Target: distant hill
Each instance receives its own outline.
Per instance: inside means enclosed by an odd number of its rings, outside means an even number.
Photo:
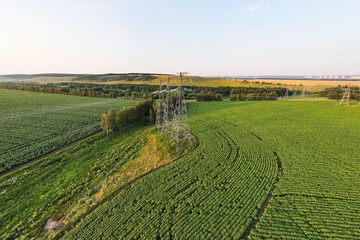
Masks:
[[[79,74],[49,73],[45,73],[43,74],[16,74],[0,75],[0,82],[27,82],[46,83],[67,82],[71,81],[74,78],[84,75],[85,74]]]
[[[79,76],[73,79],[72,81],[81,82],[81,81],[92,82],[116,82],[120,81],[133,82],[150,82],[158,78],[158,75],[165,75],[163,74],[159,74],[141,73],[137,73],[119,74],[112,73],[108,74],[102,74],[96,75],[92,74]]]
[[[76,77],[84,75],[85,74],[72,74],[54,73],[46,73],[44,74],[15,74],[3,75],[0,77],[7,77],[18,80],[25,79],[35,78],[40,77],[62,77],[60,78],[67,77]]]
[[[171,77],[171,85],[176,85],[179,81],[179,76],[171,74],[147,73],[117,73],[95,74],[78,74],[56,73],[44,73],[40,74],[12,74],[0,76],[0,83],[10,82],[46,84],[75,83],[98,84],[112,85],[117,84],[136,84],[155,85],[166,84],[168,80],[168,77]],[[314,84],[318,85],[320,80],[301,79],[291,80],[287,79],[257,78],[252,78],[248,77],[244,78],[234,77],[209,77],[191,76],[191,81],[187,77],[183,84],[185,86],[229,87],[277,87],[286,84],[289,88],[301,90],[303,85],[309,86]],[[309,88],[308,90],[320,91],[329,86],[328,82],[322,82],[324,86],[314,87]],[[338,81],[332,81],[338,85]]]
[[[13,82],[17,81],[17,79],[6,76],[0,76],[0,82]]]

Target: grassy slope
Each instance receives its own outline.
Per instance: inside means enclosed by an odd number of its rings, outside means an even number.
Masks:
[[[249,201],[264,182],[253,181],[261,178],[250,158],[276,151],[282,160],[284,168],[284,174],[275,188],[272,199],[258,225],[249,237],[253,239],[284,238],[289,239],[322,239],[326,238],[349,239],[358,239],[360,234],[360,193],[360,183],[358,175],[360,168],[358,147],[360,131],[359,124],[360,112],[358,108],[336,106],[331,102],[248,102],[192,103],[190,123],[193,130],[200,140],[200,146],[196,151],[166,167],[149,175],[138,182],[133,187],[99,208],[65,236],[65,238],[86,239],[90,237],[97,239],[102,237],[107,239],[132,238],[152,239],[157,237],[166,238],[227,238],[239,238],[251,222],[245,220],[255,215],[241,215],[248,210],[256,212],[260,206]],[[228,145],[226,152],[236,159],[232,152],[236,149],[250,153],[239,157],[244,164],[239,167],[235,161],[228,162],[222,158],[222,147]],[[259,197],[259,203],[263,202],[262,197],[270,190],[268,186]],[[274,169],[266,176],[271,179],[277,173]],[[265,160],[260,166],[271,169],[272,164],[268,165]],[[257,141],[252,134],[245,133],[252,133],[262,139]],[[248,179],[247,186],[241,184]],[[235,145],[231,144],[231,139],[235,140]],[[233,181],[240,178],[240,182]]]
[[[178,156],[174,149],[155,131],[151,128],[140,128],[135,126],[122,133],[106,137],[102,134],[98,134],[71,147],[62,152],[34,163],[22,169],[0,178],[0,235],[2,239],[10,239],[22,236],[40,238],[51,236],[55,233],[42,234],[42,229],[47,219],[60,220],[68,226],[81,217],[128,183],[133,180],[160,166],[168,163]],[[188,151],[183,149],[182,153]]]
[[[119,109],[124,106],[133,104],[136,101],[128,100],[120,100],[97,98],[70,96],[22,91],[0,89],[0,172],[3,172],[19,164],[24,163],[51,151],[89,135],[100,130],[99,121],[101,114],[110,108]]]

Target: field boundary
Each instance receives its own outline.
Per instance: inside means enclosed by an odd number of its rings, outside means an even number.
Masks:
[[[69,144],[65,145],[61,147],[51,151],[41,156],[22,164],[16,166],[4,172],[0,173],[0,178],[15,171],[23,168],[31,164],[41,160],[46,157],[48,157],[64,150],[80,142],[81,141],[85,140],[103,131],[101,130],[100,130],[86,136]]]

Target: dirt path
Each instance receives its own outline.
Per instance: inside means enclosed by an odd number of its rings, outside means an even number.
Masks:
[[[49,156],[57,153],[72,146],[81,141],[89,138],[101,132],[102,131],[98,131],[96,132],[91,134],[74,142],[57,149],[47,153],[30,161],[16,166],[9,170],[2,173],[0,173],[0,177],[4,176],[10,173],[20,169],[37,161]]]
[[[252,222],[245,233],[242,235],[241,239],[247,239],[251,233],[251,231],[255,229],[257,224],[264,213],[270,201],[273,197],[272,193],[270,193],[269,193],[266,199],[262,205],[256,216],[256,217]],[[273,187],[271,191],[271,192],[274,190],[276,183],[278,183],[283,172],[282,163],[280,158],[277,153],[278,152],[273,152],[273,153],[276,158],[278,169],[279,174]]]

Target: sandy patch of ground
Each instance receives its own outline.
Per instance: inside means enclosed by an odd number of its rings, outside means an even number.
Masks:
[[[48,219],[44,227],[43,231],[46,232],[53,230],[61,230],[64,226],[63,219],[58,220],[60,221],[51,220],[53,219]]]

